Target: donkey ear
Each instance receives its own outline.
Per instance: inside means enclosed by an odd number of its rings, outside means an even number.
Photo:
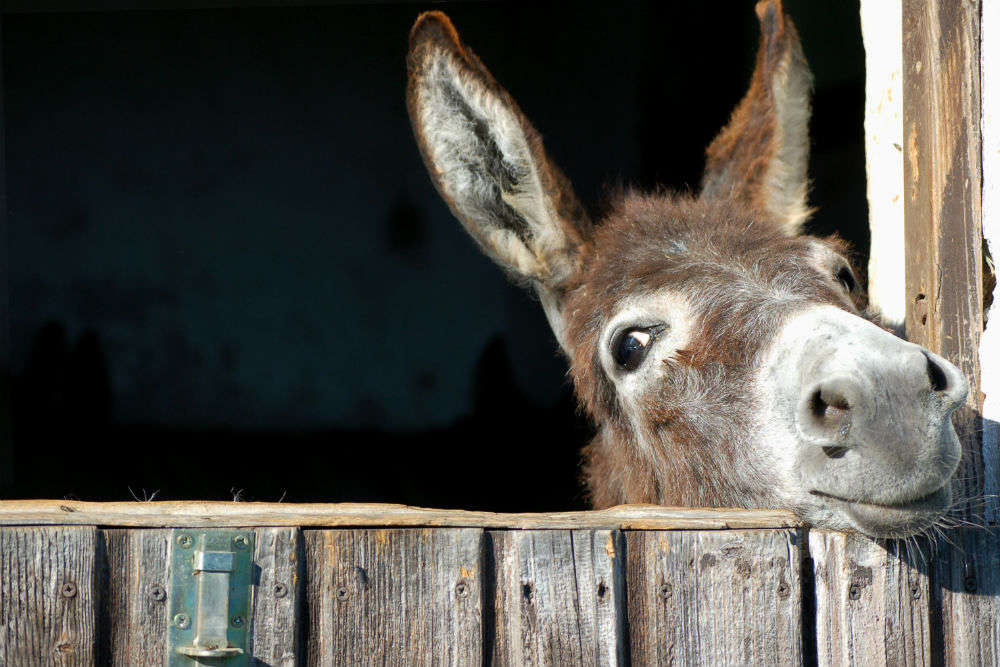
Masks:
[[[464,227],[495,261],[520,279],[534,283],[540,292],[556,290],[576,270],[579,247],[590,222],[566,179],[545,154],[540,137],[507,92],[495,80],[471,50],[462,44],[449,18],[439,11],[422,13],[411,30],[408,58],[407,106],[417,142],[435,186]]]
[[[729,123],[709,146],[701,197],[715,199],[734,199],[777,221],[788,234],[795,235],[812,212],[807,203],[807,167],[809,148],[808,128],[812,79],[793,23],[783,12],[781,0],[763,0],[755,6],[761,28],[761,38],[754,72],[748,92],[734,111]]]

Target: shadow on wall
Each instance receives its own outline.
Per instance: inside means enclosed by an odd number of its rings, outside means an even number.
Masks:
[[[65,326],[57,322],[48,322],[34,335],[24,372],[15,380],[12,401],[13,440],[19,445],[14,451],[15,484],[29,493],[35,485],[65,489],[69,492],[79,484],[81,475],[91,476],[94,465],[107,465],[104,449],[111,422],[112,398],[109,371],[102,343],[97,333],[89,328],[72,340]]]
[[[517,383],[504,339],[500,335],[487,342],[474,369],[471,414],[446,427],[407,433],[381,431],[375,418],[367,428],[348,430],[277,431],[118,424],[112,419],[115,401],[101,337],[91,329],[72,338],[63,324],[49,321],[33,335],[29,362],[14,383],[13,401],[14,481],[2,494],[7,497],[46,497],[94,500],[238,499],[247,501],[380,502],[499,511],[566,510],[587,508],[579,479],[579,444],[587,439],[591,429],[578,413],[568,385],[552,407],[539,407],[524,395]],[[550,448],[524,450],[526,441],[550,443]]]

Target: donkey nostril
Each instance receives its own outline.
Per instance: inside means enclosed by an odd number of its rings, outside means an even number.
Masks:
[[[828,378],[809,388],[798,405],[797,416],[798,427],[807,440],[823,446],[826,456],[834,459],[843,457],[851,445],[848,439],[855,416],[855,409],[863,406],[863,394],[853,379],[845,376],[839,376]]]
[[[947,377],[944,371],[930,356],[925,353],[927,364],[927,373],[932,390],[939,392],[944,391],[948,389],[948,382]]]
[[[843,457],[846,453],[848,448],[843,446],[823,446],[822,449],[825,455],[830,458],[834,459],[838,459]]]
[[[811,411],[814,416],[821,419],[824,416],[827,405],[823,400],[820,390],[816,390],[811,398],[810,405]]]
[[[813,415],[817,418],[827,422],[840,421],[850,410],[850,405],[846,398],[842,396],[839,392],[821,389],[817,389],[812,396],[810,405]]]

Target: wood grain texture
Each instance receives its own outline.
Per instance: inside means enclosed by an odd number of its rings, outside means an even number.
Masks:
[[[950,531],[949,538],[956,546],[950,549],[943,549],[933,561],[932,590],[932,626],[940,627],[940,636],[935,636],[933,658],[934,664],[955,665],[1000,665],[1000,536],[994,530],[966,529]]]
[[[982,5],[981,24],[981,62],[982,120],[981,124],[983,171],[982,216],[984,253],[992,251],[992,256],[984,262],[984,303],[995,304],[993,317],[986,322],[980,341],[981,389],[985,393],[982,406],[984,477],[986,496],[1000,496],[1000,318],[996,314],[1000,309],[1000,291],[997,287],[995,263],[1000,261],[1000,3],[987,2]],[[986,508],[986,520],[995,524],[1000,522],[1000,507],[995,503]]]
[[[303,657],[300,636],[303,629],[301,617],[301,597],[303,586],[302,540],[300,529],[281,527],[277,528],[260,528],[256,530],[254,561],[256,571],[251,613],[251,635],[253,664],[266,665],[273,667],[294,667],[303,663]]]
[[[314,666],[343,665],[476,665],[482,664],[482,550],[483,532],[478,529],[388,529],[380,530],[305,530],[308,614],[307,664]]]
[[[802,664],[801,533],[793,530],[712,532],[688,531],[679,532],[647,531],[626,533],[627,594],[632,663],[639,665],[699,665]]]
[[[96,664],[97,611],[100,601],[95,562],[98,545],[96,528],[90,527],[26,527],[0,530],[0,663],[6,667],[83,666]]]
[[[171,531],[162,529],[129,530],[123,529],[108,529],[103,532],[105,543],[107,593],[102,617],[108,619],[109,626],[106,630],[109,640],[110,663],[118,667],[159,667],[166,664],[166,643],[168,618],[170,574],[168,552]]]
[[[52,525],[75,524],[130,527],[235,527],[280,526],[376,527],[384,526],[513,528],[526,529],[705,529],[797,527],[801,521],[790,511],[699,508],[673,508],[650,505],[625,505],[597,511],[515,514],[419,508],[400,505],[365,503],[315,504],[206,502],[196,501],[102,503],[59,500],[0,500],[0,525]]]
[[[929,586],[927,574],[920,571],[924,556],[930,552],[924,545],[924,555],[906,551],[898,542],[881,543],[862,537],[829,532],[810,531],[809,548],[814,570],[816,615],[816,644],[819,666],[852,665],[886,666],[931,664],[931,631],[929,625]]]
[[[484,601],[494,614],[487,630],[492,643],[491,664],[515,667],[541,665],[625,665],[623,553],[622,534],[616,531],[531,531],[492,531],[488,541],[492,557],[486,560],[492,565],[490,592],[492,598]]]
[[[980,414],[982,403],[978,346],[983,327],[982,175],[979,60],[979,0],[903,0],[903,62],[905,215],[907,312],[906,337],[953,361],[965,373],[971,387],[966,405],[952,418],[963,444],[964,457],[954,487],[958,498],[981,498],[984,486]],[[968,505],[966,514],[981,512],[981,507]]]
[[[956,413],[953,421],[963,445],[963,460],[952,489],[962,502],[959,513],[979,524],[986,516],[997,517],[997,497],[982,495],[987,486],[986,471],[998,471],[997,460],[984,461],[981,418],[983,402],[979,347],[984,325],[982,166],[980,1],[904,0],[903,15],[905,170],[907,193],[905,208],[908,307],[907,336],[952,360],[965,372],[971,386],[966,405]],[[953,664],[996,664],[996,603],[1000,590],[966,590],[958,571],[992,560],[996,547],[987,539],[977,540],[963,536],[964,550],[946,549],[936,561],[931,577],[932,659]],[[996,457],[995,448],[986,455]]]

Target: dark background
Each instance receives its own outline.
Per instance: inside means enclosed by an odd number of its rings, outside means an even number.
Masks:
[[[119,500],[138,497],[310,501],[373,501],[505,511],[582,509],[578,454],[593,430],[576,411],[563,360],[537,303],[482,257],[435,193],[414,145],[403,99],[407,31],[424,4],[349,4],[221,7],[203,3],[157,3],[174,9],[129,11],[130,2],[9,2],[2,18],[8,303],[0,342],[3,403],[10,406],[0,423],[0,496]],[[694,189],[699,181],[704,149],[746,89],[759,33],[752,2],[690,2],[546,4],[438,3],[543,134],[550,152],[594,211],[614,184]],[[857,3],[840,0],[786,0],[816,77],[813,126],[813,233],[839,233],[856,243],[862,268],[868,254],[863,149],[863,59]]]

